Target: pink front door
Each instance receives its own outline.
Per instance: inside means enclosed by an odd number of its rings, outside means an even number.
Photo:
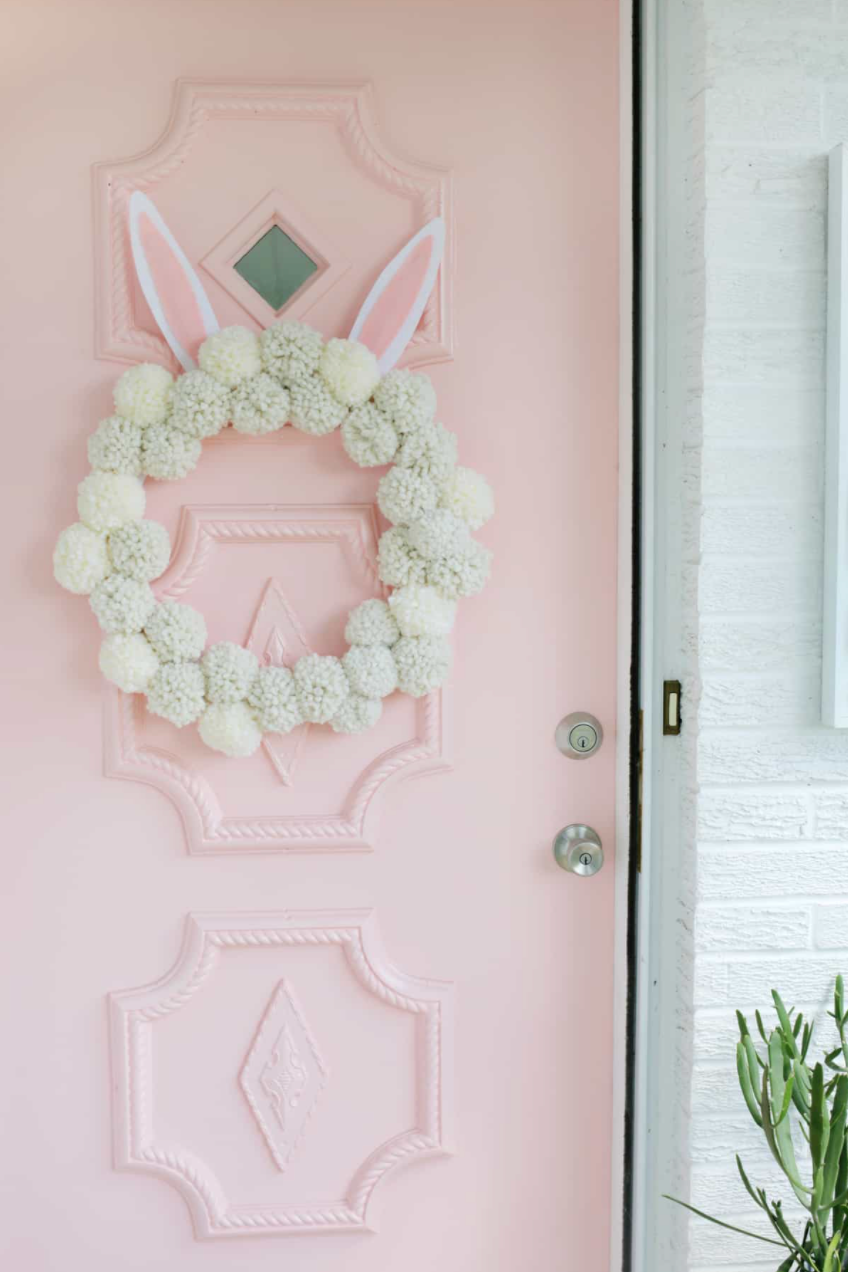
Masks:
[[[607,1268],[610,1233],[618,314],[618,4],[612,0],[314,3],[53,4],[31,0],[9,13],[3,107],[6,480],[2,530],[8,553],[6,609],[2,1111],[1,1264],[29,1272],[236,1269],[348,1272]],[[133,189],[151,197],[199,275],[220,321],[260,331],[281,314],[343,336],[383,264],[433,216],[445,219],[447,247],[436,287],[401,365],[426,371],[465,464],[487,475],[498,511],[478,537],[495,552],[489,588],[460,606],[450,684],[422,698],[392,697],[377,728],[356,737],[305,724],[241,761],[215,754],[103,682],[96,663],[100,635],[86,602],[57,588],[49,560],[58,531],[73,521],[88,436],[109,412],[115,377],[140,360],[174,366],[132,271],[125,211]],[[175,552],[155,591],[204,611],[211,640],[244,643],[266,664],[340,652],[346,612],[381,589],[375,571],[378,470],[354,467],[338,440],[285,429],[261,438],[223,432],[183,482],[147,482],[148,514],[167,525]],[[557,868],[549,845],[560,826],[591,823],[607,850],[604,872],[584,880]],[[582,707],[602,720],[605,745],[588,762],[569,763],[552,744],[559,717]],[[303,281],[285,296],[286,281],[244,263],[251,248],[276,226],[296,248]]]

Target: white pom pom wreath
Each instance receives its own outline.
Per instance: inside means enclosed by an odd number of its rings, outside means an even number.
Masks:
[[[77,504],[80,520],[91,529],[102,533],[116,528],[130,521],[140,519],[144,515],[146,499],[143,487],[139,480],[130,475],[96,471],[79,482]]]
[[[142,465],[145,475],[162,480],[177,480],[183,478],[197,466],[201,452],[201,442],[168,423],[152,425],[145,430],[142,442]]]
[[[320,377],[316,375],[306,380],[297,381],[290,386],[290,422],[300,431],[316,436],[323,436],[333,431],[340,426],[348,413],[347,408],[336,399]]]
[[[232,388],[248,378],[259,373],[261,369],[260,347],[257,336],[241,326],[232,326],[221,330],[208,337],[200,347],[198,357],[200,368],[227,387]]]
[[[425,375],[404,370],[389,371],[374,391],[374,404],[388,417],[399,434],[410,433],[434,418],[436,409],[436,396],[431,382]]]
[[[399,587],[411,583],[426,583],[426,562],[410,545],[406,527],[398,526],[387,531],[381,536],[378,546],[378,571],[381,581],[390,586]]]
[[[211,703],[233,703],[246,698],[259,669],[258,660],[252,652],[232,642],[219,642],[209,647],[202,658],[202,666],[206,680],[206,698]]]
[[[330,721],[330,726],[336,733],[353,735],[363,732],[375,725],[382,715],[382,703],[380,699],[369,698],[353,692],[347,697],[342,705]]]
[[[156,606],[145,626],[145,634],[162,662],[184,662],[198,659],[206,643],[207,631],[204,616],[190,606],[176,602],[162,602]]]
[[[335,657],[310,654],[299,659],[294,668],[295,691],[303,719],[313,723],[327,723],[337,713],[349,692],[347,679],[341,661]]]
[[[484,586],[489,576],[491,561],[490,551],[472,539],[463,551],[427,563],[427,581],[447,598],[469,597],[478,594]]]
[[[232,758],[244,758],[253,754],[261,744],[262,732],[247,704],[243,701],[212,703],[200,718],[199,732],[202,739],[207,746]]]
[[[441,558],[465,550],[470,542],[470,533],[467,523],[445,508],[438,508],[427,513],[408,527],[407,536],[410,547],[426,560]]]
[[[88,459],[92,469],[117,473],[125,473],[138,478],[141,474],[141,457],[142,427],[135,421],[116,415],[103,420],[87,442]]]
[[[61,586],[74,594],[87,595],[110,573],[110,563],[105,537],[81,523],[75,523],[62,531],[57,541],[53,556],[54,576]]]
[[[153,713],[167,720],[178,727],[183,727],[197,720],[206,708],[203,672],[197,662],[175,662],[162,665],[151,679],[146,690],[148,709]]]
[[[377,492],[378,505],[384,516],[395,525],[407,525],[436,507],[439,499],[439,487],[429,476],[415,469],[396,466],[381,478]]]
[[[390,648],[384,645],[353,645],[344,656],[342,662],[351,690],[368,698],[383,698],[392,693],[397,687],[397,672]]]
[[[433,587],[417,584],[411,584],[395,591],[390,597],[389,604],[403,637],[418,636],[445,636],[452,630],[456,613],[456,601],[441,596]]]
[[[397,667],[399,688],[404,692],[416,698],[423,696],[444,684],[450,672],[451,658],[450,645],[446,638],[437,636],[402,637],[391,650]]]
[[[134,634],[142,630],[155,605],[155,599],[149,586],[121,574],[112,573],[94,588],[90,597],[90,605],[102,629],[107,633]]]
[[[370,599],[360,604],[350,612],[345,629],[345,639],[349,645],[379,645],[392,646],[401,635],[396,621],[387,603],[379,599]]]
[[[457,467],[444,484],[440,499],[440,506],[451,511],[464,520],[473,531],[482,527],[494,513],[494,496],[488,483],[482,475],[468,468]]]
[[[357,341],[335,338],[329,340],[324,347],[319,366],[320,375],[336,399],[347,406],[359,406],[369,399],[381,378],[377,359],[370,349]]]
[[[148,519],[128,523],[110,532],[107,540],[109,556],[115,570],[138,581],[149,582],[159,577],[169,564],[171,547],[168,533],[164,526]]]
[[[126,693],[136,693],[144,691],[159,667],[159,660],[146,638],[140,634],[123,635],[115,634],[105,638],[101,645],[99,657],[99,667],[105,677]]]
[[[180,376],[174,388],[170,421],[171,425],[191,437],[201,440],[218,434],[230,419],[230,389],[203,370],[193,369]]]
[[[247,700],[263,732],[287,733],[303,722],[296,694],[293,673],[286,667],[272,666],[261,668],[253,682]]]
[[[426,475],[438,486],[442,486],[456,465],[457,455],[457,438],[438,422],[430,422],[423,425],[415,431],[406,436],[397,454],[396,463],[402,467],[409,468]]]
[[[173,388],[172,375],[163,367],[155,364],[142,364],[125,371],[114,388],[114,401],[117,414],[133,421],[143,427],[163,421],[169,413]]]
[[[364,405],[354,408],[342,424],[341,432],[344,448],[350,458],[360,467],[372,467],[388,464],[395,456],[399,443],[399,437],[393,425],[370,401]]]
[[[305,324],[293,321],[283,321],[273,325],[263,332],[260,338],[262,364],[265,370],[286,385],[309,379],[317,373],[323,350],[323,340],[320,334]]]
[[[243,434],[256,435],[267,434],[283,427],[288,418],[290,405],[289,393],[270,375],[262,372],[245,381],[232,392],[231,403],[232,422],[235,429]]]

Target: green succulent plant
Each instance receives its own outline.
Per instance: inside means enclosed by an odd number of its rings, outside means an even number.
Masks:
[[[765,1213],[776,1236],[770,1238],[723,1222],[674,1197],[667,1198],[709,1221],[786,1251],[776,1272],[844,1272],[848,1267],[848,1072],[848,1013],[846,1009],[842,975],[836,977],[833,1011],[828,1013],[835,1021],[840,1044],[812,1066],[808,1060],[813,1028],[800,1012],[788,1011],[776,990],[771,992],[779,1024],[767,1035],[760,1012],[755,1013],[757,1030],[765,1050],[757,1046],[744,1016],[736,1011],[741,1036],[736,1049],[737,1074],[745,1102],[805,1214],[800,1232],[784,1217],[782,1201],[770,1199],[765,1190],[752,1185],[738,1155],[736,1161],[742,1183],[756,1206]],[[809,1182],[803,1181],[795,1153],[802,1138],[809,1151]]]

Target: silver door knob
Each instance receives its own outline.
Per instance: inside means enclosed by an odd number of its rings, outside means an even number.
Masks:
[[[604,857],[600,836],[592,828],[581,824],[573,824],[564,828],[558,833],[553,842],[553,854],[558,865],[568,871],[581,876],[593,876],[603,867]]]

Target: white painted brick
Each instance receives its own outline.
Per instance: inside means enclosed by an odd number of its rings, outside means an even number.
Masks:
[[[848,841],[848,791],[827,790],[814,793],[814,838],[838,841]]]
[[[820,728],[806,731],[756,733],[743,736],[705,731],[699,742],[699,776],[702,783],[729,784],[775,782],[848,782],[848,732]]]
[[[825,141],[828,146],[832,146],[848,139],[848,84],[827,86],[824,96],[824,112],[823,129]]]
[[[820,385],[809,385],[802,388],[787,384],[779,388],[767,383],[751,385],[727,384],[711,382],[704,387],[703,398],[690,401],[687,422],[687,439],[694,425],[690,422],[696,411],[703,417],[703,430],[710,440],[760,443],[764,441],[807,445],[818,442],[824,435],[824,394]]]
[[[789,40],[793,39],[798,30],[805,31],[824,23],[829,25],[832,14],[833,0],[746,0],[729,5],[726,0],[704,0],[703,6],[704,24],[708,37],[717,30],[731,29],[734,33],[745,29],[744,24],[761,33],[765,30],[773,34],[778,23],[789,23],[789,27],[778,26],[777,31],[784,31]]]
[[[802,76],[770,76],[743,72],[712,75],[712,86],[704,91],[705,132],[708,142],[778,141],[784,144],[794,142],[809,143],[818,140],[820,135],[820,91],[817,85]]]
[[[773,792],[765,793],[728,790],[707,789],[702,792],[698,801],[697,828],[701,841],[767,841],[796,840],[804,835],[809,817],[807,801],[802,794]]]
[[[735,726],[778,727],[790,725],[812,725],[820,720],[821,685],[819,677],[789,678],[784,677],[746,676],[722,677],[710,675],[702,683],[699,717],[699,726]]]
[[[777,267],[769,279],[763,275],[749,279],[749,294],[764,289],[774,292],[783,307],[782,317],[793,326],[800,326],[799,311],[788,308],[787,301],[795,285],[789,274],[789,267],[807,271],[823,271],[825,262],[825,221],[822,211],[802,208],[785,209],[774,205],[742,204],[708,205],[705,224],[704,247],[707,262]],[[806,284],[814,300],[809,322],[823,326],[824,279],[821,273]],[[722,312],[709,309],[709,321],[723,317]],[[777,315],[765,313],[766,322],[780,321]],[[709,264],[707,270],[708,300],[711,270]]]
[[[822,476],[818,447],[733,447],[706,442],[701,459],[702,490],[705,499],[742,499],[815,503],[819,500]]]
[[[809,948],[811,938],[811,916],[809,908],[758,907],[754,912],[748,905],[736,907],[700,909],[696,912],[695,929],[695,947],[698,952],[707,954],[730,951],[776,951]]]
[[[704,157],[706,198],[712,202],[719,200],[751,200],[760,203],[774,203],[780,206],[822,209],[825,203],[827,174],[826,161],[820,150],[782,149],[748,146],[712,144]]]
[[[786,674],[808,673],[810,661],[819,659],[821,647],[821,631],[819,614],[794,619],[781,617],[767,620],[739,617],[729,619],[707,616],[701,618],[698,628],[687,627],[684,649],[693,654],[697,644],[702,670],[707,671],[740,669],[754,667],[764,670],[782,668]]]
[[[745,1001],[768,1003],[773,989],[777,989],[787,1006],[804,997],[824,1004],[831,1000],[836,973],[841,969],[835,966],[831,957],[800,956],[795,954],[788,956],[773,956],[768,958],[738,959],[727,965],[727,1000],[729,1004]]]
[[[719,24],[712,27],[707,37],[705,50],[707,70],[715,70],[720,77],[729,64],[740,71],[747,66],[758,76],[765,72],[774,72],[773,82],[781,83],[788,79],[794,88],[798,81],[798,72],[812,80],[844,79],[848,62],[848,32],[832,28],[829,23],[808,21],[815,10],[815,0],[800,0],[795,6],[795,20],[785,24],[747,21],[748,0],[745,0],[746,26]],[[782,136],[775,139],[783,142],[790,139]],[[802,2],[805,12],[799,11]]]
[[[791,847],[745,848],[739,845],[701,850],[698,855],[697,876],[697,894],[699,899],[714,901],[764,900],[785,897],[795,900],[800,896],[830,898],[848,893],[848,848],[799,843]]]
[[[707,292],[706,303],[711,322],[749,323],[755,325],[772,323],[795,326],[822,327],[824,322],[826,292],[824,273],[807,268],[801,270],[789,269],[779,272],[763,268],[743,268],[731,265],[717,264],[708,267],[706,280]],[[803,263],[809,260],[810,252],[806,242],[803,246]],[[783,247],[781,254],[783,260],[791,249]],[[713,259],[721,261],[721,256],[717,253]]]
[[[777,558],[800,558],[803,563],[801,577],[804,582],[817,572],[816,567],[821,558],[823,533],[821,510],[818,503],[808,505],[742,506],[717,506],[711,503],[704,507],[700,521],[694,524],[700,529],[699,546],[704,554],[724,554],[738,559],[740,548],[744,544],[744,555]],[[715,563],[710,561],[708,573],[712,573]]]
[[[773,563],[756,560],[732,560],[712,558],[705,562],[697,576],[697,604],[701,615],[729,617],[734,614],[763,614],[778,613],[785,616],[794,612],[818,611],[821,594],[821,566],[816,562],[782,560]],[[758,670],[756,664],[744,665],[740,658],[736,664],[739,670]],[[715,516],[720,519],[722,509]]]
[[[816,905],[814,912],[814,922],[815,944],[818,948],[848,950],[848,904],[837,904],[833,905]]]
[[[696,959],[693,992],[693,999],[695,1006],[713,1006],[727,1003],[729,973],[729,969],[726,963],[708,961],[704,958]]]
[[[824,365],[824,341],[822,332],[803,330],[773,330],[768,328],[741,330],[707,326],[704,333],[702,363],[705,382],[718,381],[753,384],[760,383],[773,387],[783,383],[795,389],[809,386],[821,390]]]

